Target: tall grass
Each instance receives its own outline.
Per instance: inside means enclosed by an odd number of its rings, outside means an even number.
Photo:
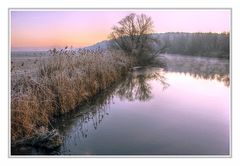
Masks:
[[[82,50],[73,51],[66,48],[65,49],[59,50],[54,49],[50,51],[50,55],[49,58],[43,58],[38,63],[35,76],[28,75],[24,75],[16,79],[12,78],[11,85],[11,139],[14,141],[23,138],[31,137],[39,133],[48,131],[51,127],[51,122],[55,117],[68,112],[80,105],[89,100],[103,90],[107,88],[127,73],[129,68],[132,66],[133,60],[119,52],[95,50],[97,51]]]

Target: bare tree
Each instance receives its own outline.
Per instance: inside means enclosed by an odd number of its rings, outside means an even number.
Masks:
[[[119,49],[123,50],[127,55],[136,57],[138,63],[143,64],[151,62],[153,62],[158,54],[158,53],[163,52],[164,48],[165,47],[161,47],[161,43],[159,39],[155,38],[154,39],[153,31],[154,33],[153,26],[153,22],[151,18],[144,14],[138,15],[134,13],[131,13],[131,14],[127,16],[118,22],[118,25],[113,27],[112,30],[113,30],[111,34],[110,35],[110,39],[114,40],[113,41],[113,47]]]

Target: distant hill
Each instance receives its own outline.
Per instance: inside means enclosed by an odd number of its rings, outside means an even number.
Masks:
[[[112,42],[111,40],[105,40],[100,42],[99,42],[93,45],[85,47],[83,48],[86,49],[93,50],[101,48],[99,49],[108,49],[110,46]]]

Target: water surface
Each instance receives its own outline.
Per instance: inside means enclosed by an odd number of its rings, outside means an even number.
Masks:
[[[104,93],[95,98],[93,102],[80,108],[78,112],[61,119],[58,125],[59,130],[64,136],[64,143],[58,152],[59,154],[84,155],[157,155],[229,155],[229,130],[230,108],[229,71],[229,61],[224,59],[202,58],[194,58],[189,56],[165,55],[164,60],[167,64],[166,69],[158,68],[145,68],[137,69],[132,72],[122,81]]]

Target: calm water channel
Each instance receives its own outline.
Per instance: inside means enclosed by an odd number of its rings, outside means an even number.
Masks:
[[[59,154],[84,155],[164,155],[225,155],[229,154],[230,124],[230,98],[229,61],[225,59],[204,58],[196,57],[172,55],[164,55],[163,59],[167,65],[166,69],[158,68],[141,68],[133,70],[126,78],[105,92],[96,97],[93,102],[81,107],[76,113],[61,118],[56,126],[64,138],[64,144],[55,152]],[[31,154],[40,154],[44,152],[35,149]]]

